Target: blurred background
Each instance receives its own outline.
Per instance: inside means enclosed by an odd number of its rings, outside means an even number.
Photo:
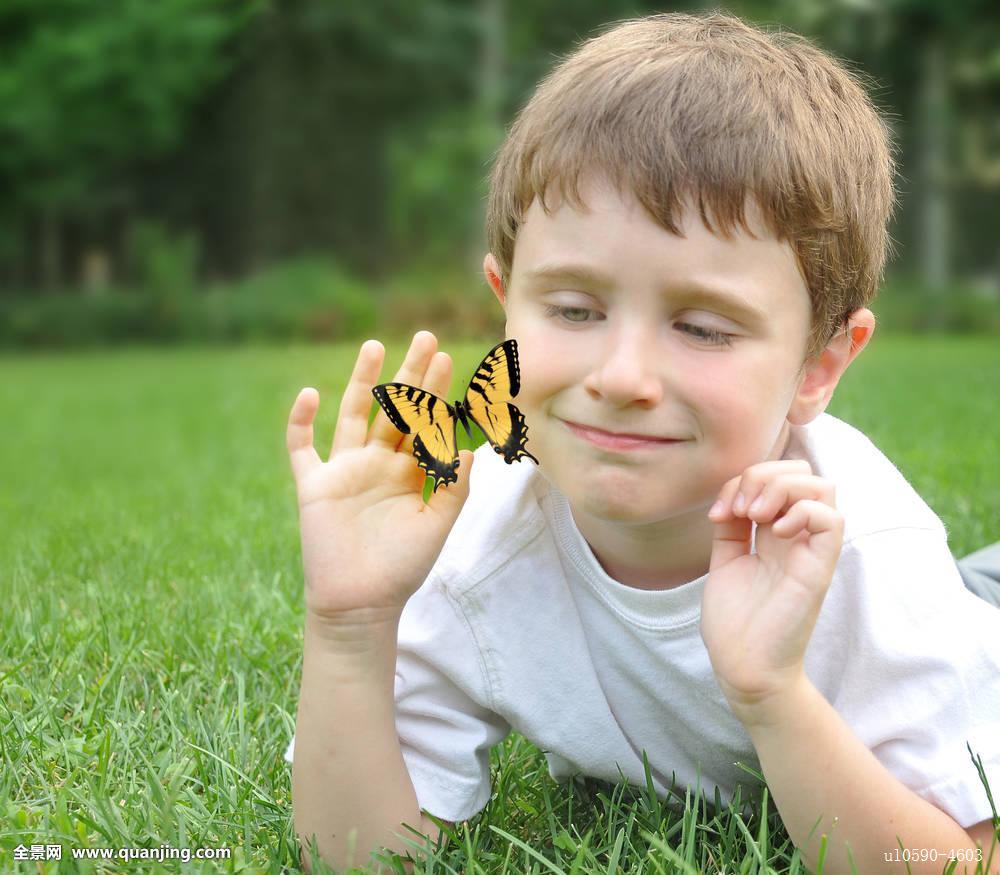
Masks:
[[[421,326],[449,335],[495,337],[503,328],[479,270],[485,247],[483,212],[489,163],[510,119],[559,56],[609,22],[647,12],[720,7],[618,0],[450,0],[338,2],[318,0],[0,0],[0,348],[23,349],[158,343],[349,339],[373,333],[407,336]],[[870,78],[872,96],[891,121],[899,150],[900,203],[892,230],[897,252],[875,310],[888,330],[1000,333],[1000,9],[986,0],[760,0],[721,7],[758,23],[799,30]]]
[[[359,340],[374,335],[386,343],[385,380],[391,378],[415,329],[431,328],[454,359],[453,399],[503,330],[502,315],[482,276],[484,202],[490,162],[513,115],[557,59],[608,23],[646,12],[710,8],[604,0],[0,0],[0,604],[0,856],[39,842],[91,847],[227,846],[236,849],[230,872],[298,871],[285,750],[294,729],[302,648],[303,583],[295,490],[283,441],[289,408],[302,385],[322,392],[315,442],[324,459]],[[846,374],[829,409],[871,437],[943,521],[957,558],[999,540],[1000,521],[1000,6],[983,0],[757,0],[722,7],[760,24],[801,31],[869,77],[873,97],[891,122],[899,150],[901,199],[892,231],[897,253],[874,307],[881,323],[875,341]],[[543,848],[589,822],[572,795],[556,797],[561,826],[553,826],[553,787],[540,779],[525,791],[503,778],[492,809],[449,869],[498,871],[518,855],[491,821]],[[542,753],[529,747],[532,759],[513,769],[519,775],[546,775]]]

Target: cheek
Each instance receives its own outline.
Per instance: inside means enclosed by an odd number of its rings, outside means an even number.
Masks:
[[[525,325],[510,324],[508,328],[508,336],[517,340],[519,365],[521,377],[521,390],[515,403],[526,408],[531,408],[577,379],[581,358],[577,349],[557,333],[535,324]]]
[[[759,405],[758,393],[761,385],[754,379],[754,369],[749,364],[724,353],[717,356],[702,356],[697,365],[685,369],[680,387],[694,408],[713,422],[724,421],[737,425],[745,420]]]
[[[742,443],[746,443],[750,435],[759,435],[760,441],[765,444],[772,437],[771,432],[781,427],[788,407],[787,388],[785,383],[776,379],[774,365],[750,359],[738,359],[721,356],[715,361],[705,359],[698,368],[688,369],[682,390],[692,407],[697,410],[705,426]]]

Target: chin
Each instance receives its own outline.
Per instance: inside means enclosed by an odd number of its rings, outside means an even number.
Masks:
[[[648,476],[641,476],[638,471],[603,470],[595,469],[580,475],[570,471],[565,486],[556,482],[557,487],[564,493],[572,506],[593,517],[607,521],[634,524],[643,524],[658,521],[674,514],[677,497],[666,490],[651,488]]]

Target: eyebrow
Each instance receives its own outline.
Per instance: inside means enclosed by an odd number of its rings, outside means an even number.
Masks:
[[[749,303],[737,293],[712,285],[693,280],[688,280],[677,286],[679,293],[685,297],[718,305],[723,309],[733,312],[753,327],[763,327],[768,321],[768,314]],[[524,276],[529,280],[548,280],[571,279],[604,289],[613,287],[615,281],[608,275],[587,265],[564,264],[547,264],[528,271]]]

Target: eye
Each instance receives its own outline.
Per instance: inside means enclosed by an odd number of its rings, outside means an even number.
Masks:
[[[678,323],[679,328],[684,332],[697,339],[705,342],[706,345],[730,346],[733,342],[733,336],[717,330],[688,323]]]
[[[577,324],[581,324],[588,321],[593,321],[586,318],[593,313],[598,316],[601,314],[586,308],[580,307],[569,307],[549,304],[545,306],[545,317],[558,319],[570,323]]]

